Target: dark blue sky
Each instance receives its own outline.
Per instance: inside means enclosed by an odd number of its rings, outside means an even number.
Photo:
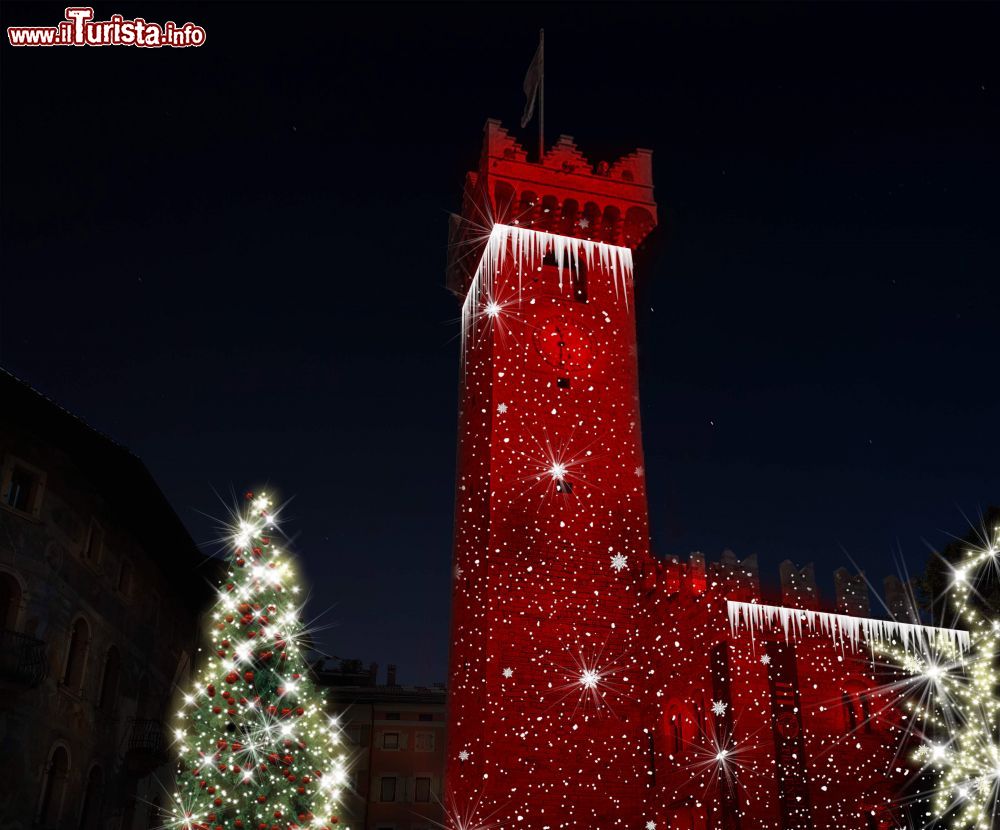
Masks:
[[[850,555],[880,579],[899,550],[913,567],[1000,496],[998,293],[1000,160],[996,5],[350,5],[98,4],[98,20],[116,13],[204,25],[208,44],[198,50],[1,49],[3,275],[0,363],[142,456],[197,540],[211,541],[217,497],[268,480],[292,501],[288,511],[318,613],[328,609],[326,643],[332,654],[399,664],[403,683],[445,678],[456,411],[458,303],[443,288],[447,211],[457,209],[464,172],[475,164],[487,116],[515,128],[522,104],[520,85],[541,25],[547,30],[546,120],[550,141],[567,132],[594,161],[652,147],[662,227],[640,280],[640,365],[651,518],[656,553],[759,553],[765,578],[786,558],[816,562],[823,589]],[[49,25],[63,17],[60,5],[7,3],[2,23]]]

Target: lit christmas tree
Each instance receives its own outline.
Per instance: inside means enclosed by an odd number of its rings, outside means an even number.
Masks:
[[[204,661],[178,715],[174,737],[180,767],[170,826],[190,830],[289,830],[293,828],[340,828],[336,807],[346,776],[336,721],[326,714],[323,696],[310,678],[304,652],[299,589],[290,558],[271,538],[276,532],[269,498],[248,493],[246,506],[233,530],[233,546],[226,575],[210,618],[209,647],[203,650]]]
[[[942,642],[918,656],[895,649],[888,654],[907,674],[908,699],[904,704],[924,739],[915,756],[934,776],[937,784],[931,793],[922,793],[917,800],[926,803],[927,814],[920,819],[923,826],[941,825],[954,830],[994,830],[1000,820],[1000,700],[998,696],[998,659],[1000,655],[1000,621],[978,600],[980,593],[1000,572],[1000,527],[995,527],[983,546],[967,550],[963,559],[952,566],[949,600],[958,626],[969,630],[969,650],[962,652]]]

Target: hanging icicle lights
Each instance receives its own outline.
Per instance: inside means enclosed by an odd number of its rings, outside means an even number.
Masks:
[[[517,270],[518,294],[527,272],[541,271],[545,258],[551,255],[558,271],[559,291],[566,290],[568,283],[563,276],[580,275],[581,261],[587,269],[599,266],[611,275],[617,297],[628,303],[627,285],[633,276],[633,261],[631,248],[575,238],[503,224],[494,224],[486,242],[485,248],[463,304],[462,313],[462,352],[464,360],[466,342],[473,331],[473,324],[477,317],[485,316],[492,320],[502,313],[502,305],[496,302],[496,282],[509,258]]]

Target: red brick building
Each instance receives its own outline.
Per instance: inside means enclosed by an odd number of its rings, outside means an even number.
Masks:
[[[538,161],[529,161],[526,152],[496,121],[488,121],[479,167],[467,176],[461,214],[452,219],[447,281],[463,305],[446,802],[450,826],[653,830],[709,828],[848,828],[866,830],[894,826],[896,797],[911,772],[896,760],[900,713],[884,696],[864,640],[910,636],[909,629],[862,620],[868,609],[865,582],[841,573],[837,613],[822,613],[811,571],[783,565],[781,606],[764,604],[754,563],[657,560],[650,552],[637,379],[632,260],[657,222],[650,151],[639,149],[610,164],[591,164],[565,135]]]

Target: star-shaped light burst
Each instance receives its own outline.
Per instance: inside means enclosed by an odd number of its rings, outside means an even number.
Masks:
[[[711,708],[713,714],[720,717],[724,715],[728,708],[728,704],[722,701],[713,701]]]
[[[588,482],[582,473],[587,461],[594,458],[592,448],[596,439],[580,447],[573,447],[573,433],[558,443],[552,441],[549,437],[547,431],[543,428],[541,437],[532,436],[536,448],[518,449],[518,454],[523,458],[526,475],[521,479],[528,484],[529,489],[541,486],[543,490],[541,496],[576,495],[575,487]]]
[[[914,757],[937,776],[935,790],[918,795],[919,800],[928,799],[935,823],[953,830],[986,830],[996,826],[1000,815],[1000,677],[997,667],[1000,656],[1000,623],[977,605],[978,589],[997,579],[1000,554],[1000,525],[985,534],[984,545],[967,550],[965,558],[953,568],[948,600],[961,626],[969,631],[970,649],[960,654],[946,642],[929,642],[919,654],[905,653],[900,647],[882,650],[907,677],[896,685],[904,690],[903,703],[909,719],[922,733],[947,736],[947,740],[925,740]]]
[[[607,642],[604,647],[595,650],[590,657],[583,648],[578,652],[568,651],[572,658],[572,665],[555,665],[557,672],[565,678],[565,683],[551,686],[560,696],[553,702],[553,707],[569,700],[574,701],[571,717],[581,710],[585,719],[591,715],[589,707],[593,706],[593,714],[600,717],[607,713],[615,714],[610,702],[619,693],[625,690],[628,679],[627,675],[616,676],[623,671],[624,655],[614,659],[606,654]]]

